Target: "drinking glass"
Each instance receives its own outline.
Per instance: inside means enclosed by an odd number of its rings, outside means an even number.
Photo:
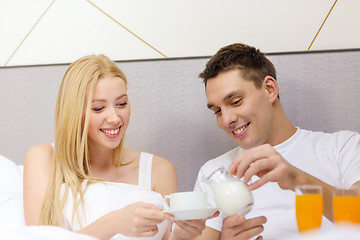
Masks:
[[[360,224],[360,187],[354,187],[350,189],[335,188],[333,196],[333,209],[334,219],[336,224],[343,223],[347,223]]]
[[[302,233],[311,230],[315,230],[320,228],[322,219],[323,211],[323,201],[322,190],[321,186],[317,185],[299,185],[295,187],[296,201],[296,217],[298,229],[300,233]]]
[[[215,171],[208,177],[204,180],[210,185],[212,190],[214,194],[216,204],[222,213],[228,216],[232,216],[238,214],[246,215],[252,208],[254,204],[254,202],[252,194],[247,185],[235,176],[231,175],[225,168],[220,168]]]

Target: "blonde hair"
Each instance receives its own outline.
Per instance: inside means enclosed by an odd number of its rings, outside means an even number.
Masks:
[[[81,185],[85,178],[89,183],[99,180],[89,177],[90,168],[89,165],[89,154],[87,141],[88,137],[88,125],[92,99],[96,83],[101,78],[106,76],[119,77],[124,80],[127,86],[127,80],[124,74],[114,62],[104,55],[90,55],[81,58],[70,64],[62,80],[59,90],[56,104],[55,117],[55,136],[54,159],[53,170],[42,208],[40,219],[40,225],[51,225],[62,226],[62,213],[70,190],[73,196],[74,201],[73,208],[73,219],[74,221],[75,212],[79,221],[79,217],[77,211],[80,205],[83,201],[84,190]],[[114,150],[114,162],[115,166],[120,166],[120,156],[123,144],[123,138],[119,145]]]

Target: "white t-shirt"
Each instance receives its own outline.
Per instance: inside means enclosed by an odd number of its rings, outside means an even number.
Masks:
[[[332,186],[349,188],[351,185],[360,180],[360,134],[355,132],[347,131],[340,131],[332,134],[320,132],[314,132],[298,128],[295,134],[283,143],[273,147],[277,151],[292,165]],[[259,216],[267,216],[267,222],[264,226],[264,232],[261,234],[265,240],[285,238],[298,235],[295,212],[295,195],[293,191],[289,190],[283,190],[275,183],[270,182],[252,192],[254,197],[254,207],[251,212],[246,215],[246,218],[251,218]],[[221,166],[228,167],[231,163],[243,150],[238,147],[216,158],[205,163],[199,172],[194,191],[202,191],[207,192],[209,203],[212,207],[217,207],[210,187],[202,179]],[[219,217],[207,220],[206,225],[215,229],[221,231],[222,223],[224,216],[221,213]],[[335,226],[323,216],[321,232]],[[255,182],[258,178],[255,175],[251,181]]]

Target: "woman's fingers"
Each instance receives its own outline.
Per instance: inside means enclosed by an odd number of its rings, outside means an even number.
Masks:
[[[177,234],[183,237],[184,238],[192,238],[201,235],[202,232],[205,228],[205,219],[202,219],[198,220],[191,220],[175,221],[177,230]]]

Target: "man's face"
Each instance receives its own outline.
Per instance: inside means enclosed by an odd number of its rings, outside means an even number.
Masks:
[[[271,132],[273,108],[264,82],[260,88],[256,88],[252,81],[243,79],[239,69],[235,69],[219,74],[214,78],[207,80],[206,93],[208,104],[208,108],[213,111],[217,120],[218,126],[222,129],[244,149],[248,149],[265,143],[268,141]]]

